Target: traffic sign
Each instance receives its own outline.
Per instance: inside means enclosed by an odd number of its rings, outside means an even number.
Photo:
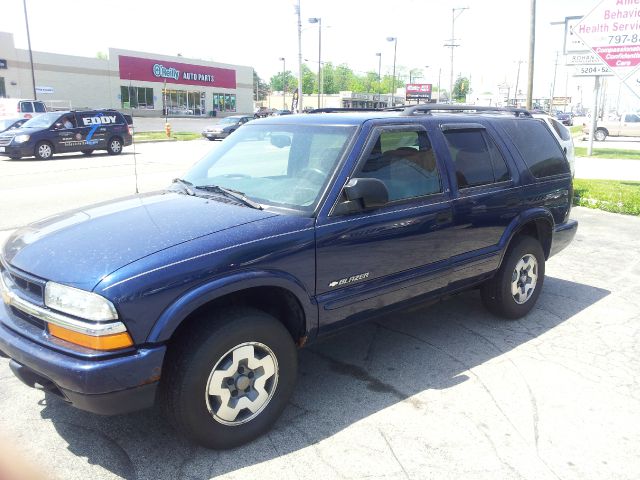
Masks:
[[[593,10],[574,25],[572,29],[573,33],[610,67],[617,76],[623,80],[630,76],[640,65],[640,10],[637,0],[602,0]]]

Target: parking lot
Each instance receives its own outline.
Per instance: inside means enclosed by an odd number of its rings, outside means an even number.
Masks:
[[[6,359],[0,359],[0,440],[10,443],[27,462],[38,467],[45,478],[142,479],[274,478],[373,479],[637,479],[640,466],[640,260],[639,255],[640,219],[576,207],[571,214],[581,223],[573,244],[547,264],[547,277],[537,307],[523,320],[505,322],[486,313],[475,290],[434,305],[418,308],[350,328],[300,352],[299,379],[293,398],[275,428],[267,435],[250,444],[231,451],[209,451],[178,437],[155,410],[107,418],[72,409],[56,398],[23,386],[11,373]],[[138,169],[138,191],[150,191],[167,184],[218,143],[197,141],[137,145],[135,158],[131,146],[120,157],[65,155],[47,162],[0,160],[0,243],[15,228],[56,212],[136,192],[134,168]]]

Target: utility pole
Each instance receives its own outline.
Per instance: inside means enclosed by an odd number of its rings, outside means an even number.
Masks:
[[[535,44],[536,4],[536,0],[531,0],[530,29],[530,38],[528,67],[528,77],[527,100],[526,108],[530,110],[532,106],[533,81],[534,75],[534,56]]]
[[[37,101],[37,95],[34,68],[32,51],[30,39],[30,33],[29,28],[27,8],[26,4],[26,0],[23,0],[24,13],[25,19],[27,37],[29,54],[30,62],[31,75],[32,79],[33,95],[33,99]]]
[[[302,112],[303,106],[303,96],[302,89],[303,91],[302,76],[302,47],[301,40],[302,36],[301,19],[300,0],[297,0],[296,12],[297,14],[298,41],[298,96],[297,113]]]
[[[461,45],[455,43],[455,21],[464,11],[470,7],[459,7],[457,8],[452,8],[452,22],[451,39],[449,44],[446,44],[443,46],[451,48],[450,73],[450,90],[449,95],[450,103],[452,103],[453,95],[454,73],[454,48]]]
[[[553,99],[555,95],[556,76],[557,72],[559,53],[560,52],[556,52],[556,57],[555,61],[554,74],[550,98],[549,111],[549,113],[551,113],[553,109]]]
[[[518,60],[517,78],[516,81],[514,97],[515,103],[514,101],[514,106],[517,107],[517,99],[519,82],[520,66],[522,65],[520,64],[524,62],[523,60]]]

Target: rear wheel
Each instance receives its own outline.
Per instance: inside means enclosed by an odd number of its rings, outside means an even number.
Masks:
[[[41,141],[36,144],[34,153],[35,157],[41,160],[50,160],[53,156],[53,147],[49,142]]]
[[[535,238],[528,236],[522,236],[514,241],[507,253],[500,268],[494,277],[486,282],[481,289],[481,295],[483,303],[489,311],[499,316],[510,319],[516,319],[525,316],[534,306],[542,288],[544,280],[545,264],[544,253],[540,244]]]
[[[282,412],[293,390],[297,371],[297,351],[292,338],[284,326],[275,318],[261,311],[247,308],[237,308],[218,312],[210,318],[203,318],[196,330],[182,336],[169,351],[161,386],[162,404],[168,419],[181,433],[207,448],[230,448],[253,440],[268,430]]]
[[[597,129],[594,135],[595,140],[599,141],[603,141],[606,139],[607,135],[606,131],[602,129]]]
[[[123,146],[122,141],[120,138],[116,137],[112,137],[109,141],[107,145],[107,151],[109,155],[117,155],[121,153],[122,151]]]

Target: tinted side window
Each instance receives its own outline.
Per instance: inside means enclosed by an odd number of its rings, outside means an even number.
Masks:
[[[410,131],[388,131],[381,134],[357,177],[362,178],[375,178],[382,181],[387,187],[389,194],[389,201],[394,201],[428,195],[441,192],[440,174],[437,167],[436,158],[430,141],[426,132]]]
[[[537,178],[541,178],[569,172],[569,166],[560,147],[550,132],[544,124],[534,119],[503,119],[501,124],[511,138],[532,174]]]
[[[459,189],[490,184],[496,182],[510,180],[510,175],[506,163],[496,145],[484,130],[476,129],[468,130],[450,130],[445,132],[450,154],[456,168],[456,177]]]
[[[30,102],[21,102],[20,105],[20,111],[23,112],[33,112],[33,104]]]
[[[571,139],[571,136],[568,129],[565,127],[559,122],[553,119],[549,119],[552,126],[558,135],[562,140],[567,141]]]
[[[46,112],[46,108],[43,102],[34,102],[35,110],[35,112],[42,113]]]

